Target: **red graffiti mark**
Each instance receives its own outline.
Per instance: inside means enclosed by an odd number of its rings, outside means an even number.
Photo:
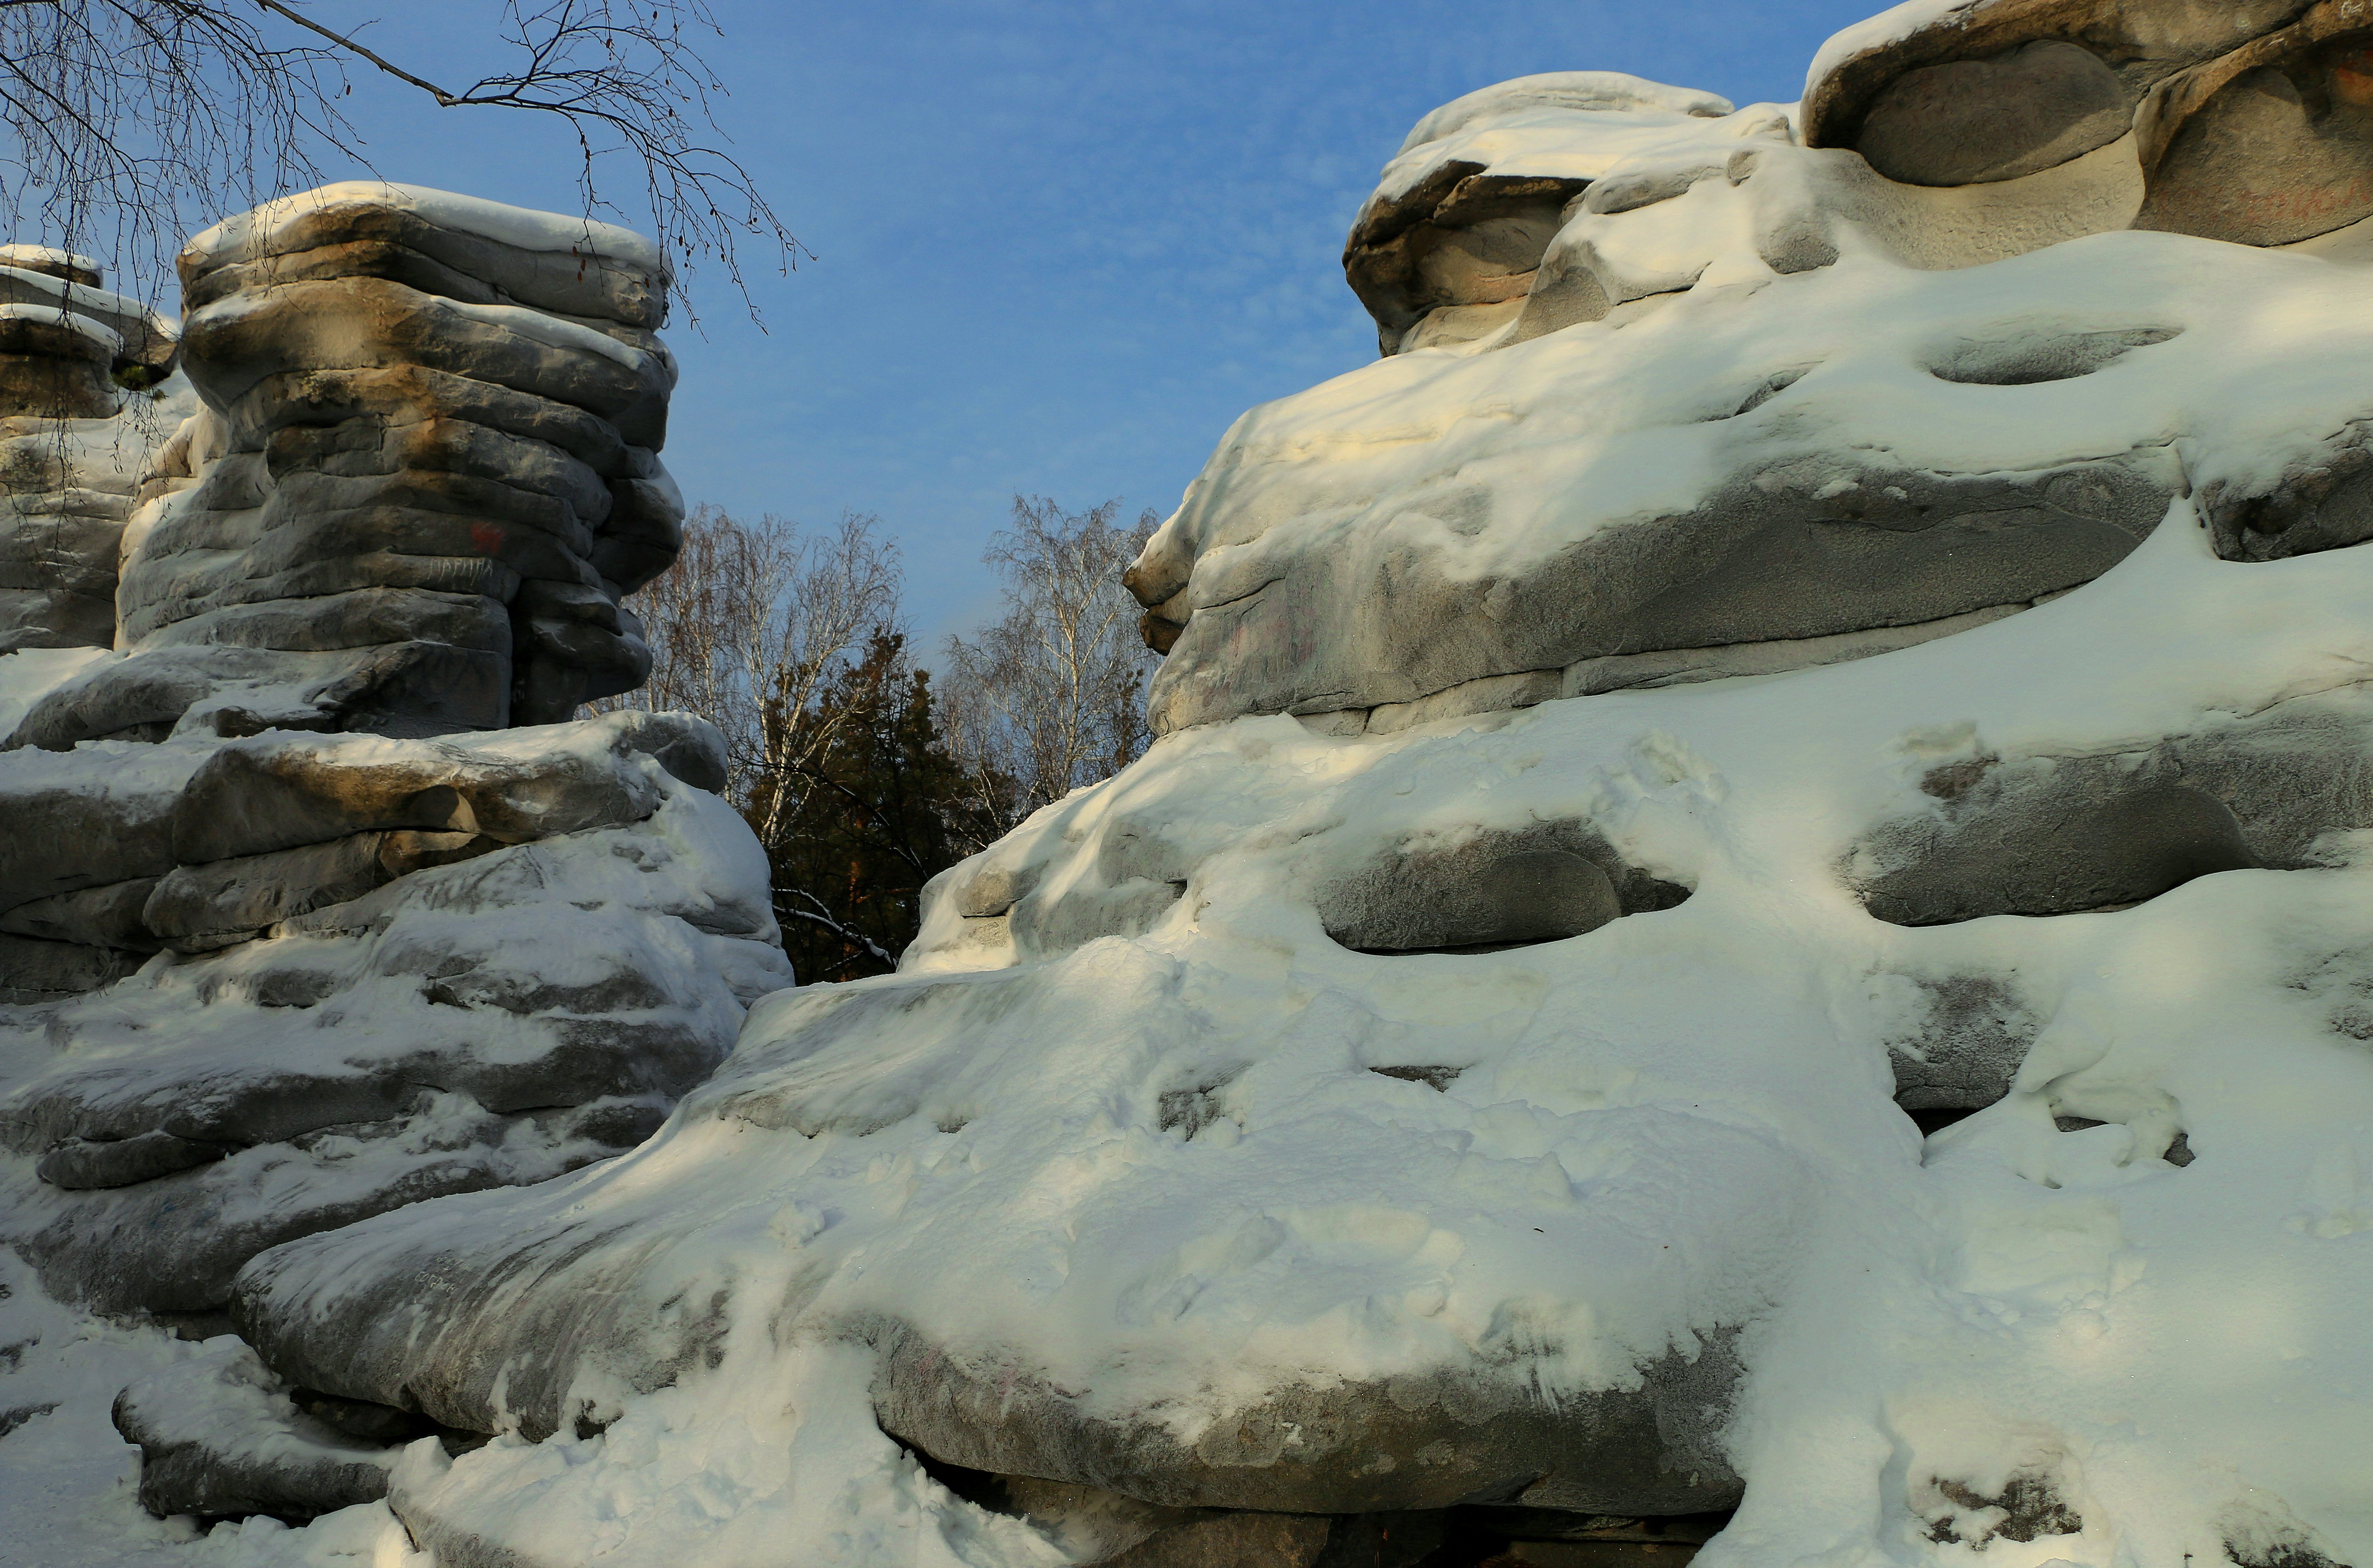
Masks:
[[[470,524],[469,534],[473,546],[481,555],[493,556],[499,554],[505,542],[505,532],[498,524],[484,521],[475,521]]]

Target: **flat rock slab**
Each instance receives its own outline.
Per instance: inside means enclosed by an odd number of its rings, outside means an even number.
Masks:
[[[264,1515],[299,1521],[384,1497],[395,1452],[386,1446],[362,1444],[302,1413],[244,1345],[225,1337],[209,1342],[188,1360],[126,1387],[112,1407],[115,1428],[142,1453],[139,1494],[142,1506],[158,1515],[186,1515],[207,1519]]]

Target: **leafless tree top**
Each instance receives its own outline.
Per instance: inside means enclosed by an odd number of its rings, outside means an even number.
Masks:
[[[317,160],[333,154],[366,163],[354,125],[339,111],[353,70],[385,73],[444,109],[521,111],[567,122],[578,142],[579,197],[588,216],[604,212],[654,229],[682,279],[707,263],[719,266],[748,302],[744,260],[788,268],[800,248],[717,129],[714,109],[724,89],[696,45],[720,36],[704,0],[501,0],[488,25],[512,54],[508,68],[463,86],[438,84],[434,63],[393,61],[362,41],[368,20],[293,0],[0,0],[0,205],[13,240],[38,240],[108,260],[127,291],[156,298],[183,237],[226,215],[323,181]],[[612,169],[641,185],[639,213],[622,207]]]

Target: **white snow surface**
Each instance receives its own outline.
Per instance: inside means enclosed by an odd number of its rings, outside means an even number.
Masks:
[[[45,297],[63,310],[88,315],[118,317],[143,323],[151,333],[169,339],[177,335],[173,323],[129,297],[45,274],[0,263],[0,276],[16,288]]]
[[[220,1525],[205,1534],[189,1518],[155,1519],[142,1510],[136,1499],[139,1451],[116,1433],[109,1415],[117,1392],[135,1379],[198,1360],[204,1350],[154,1328],[98,1322],[47,1297],[24,1264],[0,1250],[0,1342],[10,1352],[0,1360],[0,1561],[15,1568],[433,1568],[426,1556],[413,1553],[400,1526],[382,1505],[347,1510],[295,1531],[269,1517]]]
[[[1409,133],[1399,151],[1405,154],[1427,143],[1441,139],[1485,119],[1530,109],[1551,108],[1572,111],[1645,111],[1713,116],[1729,115],[1735,106],[1713,94],[1675,88],[1617,72],[1579,71],[1536,74],[1472,91],[1426,114]]]
[[[2220,485],[2250,496],[2315,468],[2373,407],[2357,368],[2373,339],[2361,234],[2308,250],[2267,251],[2130,228],[2143,193],[2133,138],[2025,179],[1946,190],[1880,180],[1856,154],[1796,146],[1783,106],[1755,105],[1719,119],[1658,112],[1516,109],[1416,148],[1386,169],[1376,199],[1388,199],[1453,157],[1485,163],[1494,173],[1561,171],[1597,183],[1569,207],[1539,273],[1585,271],[1613,306],[1603,318],[1517,341],[1522,302],[1438,309],[1390,356],[1239,417],[1141,557],[1184,584],[1163,614],[1189,628],[1152,685],[1155,728],[1225,716],[1239,679],[1256,693],[1287,655],[1199,638],[1190,617],[1292,577],[1334,639],[1308,684],[1342,699],[1309,702],[1281,675],[1268,708],[1409,702],[1441,686],[1409,685],[1395,628],[1353,603],[1387,581],[1479,582],[1521,578],[1586,538],[1686,514],[1726,486],[1758,476],[1877,488],[1908,473],[2012,474],[2094,460],[2169,468],[2171,488]],[[2038,354],[2088,333],[2165,333],[2091,371],[2014,386],[1950,379],[1970,356]],[[1447,683],[1522,672],[1505,665],[1459,670]],[[1607,205],[1601,191],[1648,193]]]
[[[1596,180],[1630,159],[1677,146],[1700,147],[1713,135],[1739,138],[1763,132],[1774,120],[1784,126],[1786,111],[1764,104],[1736,111],[1725,99],[1665,88],[1657,95],[1599,88],[1599,82],[1637,83],[1611,73],[1565,73],[1545,78],[1556,85],[1579,76],[1595,84],[1590,90],[1506,91],[1488,88],[1425,117],[1381,175],[1375,199],[1389,200],[1405,193],[1443,165],[1455,160],[1480,164],[1489,176],[1533,176]],[[1723,130],[1709,133],[1709,119]]]
[[[1688,246],[1692,216],[1723,228],[1735,191],[1717,178],[1657,208],[1673,221],[1629,253],[1632,269],[1696,278],[1654,312],[1584,324],[1483,355],[1466,345],[1404,352],[1245,414],[1232,428],[1149,551],[1191,543],[1198,561],[1189,603],[1225,603],[1274,575],[1283,556],[1404,549],[1455,557],[1461,577],[1513,572],[1589,533],[1687,509],[1731,478],[1797,462],[1834,469],[1842,484],[1879,466],[1947,473],[2017,472],[2159,448],[2172,452],[2192,482],[2262,486],[2315,458],[2349,420],[2373,416],[2373,397],[2357,369],[2373,346],[2373,275],[2355,265],[2145,230],[2097,234],[1979,267],[1923,272],[1870,254],[1783,278],[1759,266],[1735,277]],[[1934,369],[1970,351],[2137,328],[2172,333],[2087,375],[2016,387],[1949,381]],[[1750,412],[1735,412],[1776,376],[1795,380]]]
[[[589,255],[632,265],[663,276],[670,275],[665,257],[656,242],[625,228],[582,216],[543,212],[430,188],[376,181],[347,181],[280,198],[212,227],[190,240],[184,252],[207,263],[238,261],[266,253],[272,240],[291,221],[313,212],[344,204],[392,206],[410,211],[429,222],[534,252]]]

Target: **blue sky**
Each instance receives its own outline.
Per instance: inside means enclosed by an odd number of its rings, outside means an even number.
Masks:
[[[1435,104],[1499,79],[1551,69],[1618,69],[1748,101],[1794,99],[1818,43],[1879,6],[1873,0],[1582,0],[1487,6],[1436,0],[921,1],[897,6],[718,0],[723,40],[707,52],[731,92],[719,115],[740,154],[813,256],[788,277],[753,269],[761,333],[719,275],[696,281],[701,328],[670,333],[684,369],[666,459],[690,499],[827,523],[847,508],[878,514],[905,546],[909,622],[928,647],[994,602],[977,557],[1017,489],[1082,507],[1110,497],[1165,514],[1235,415],[1374,358],[1374,330],[1341,279],[1338,255],[1349,221],[1410,124]],[[357,77],[352,105],[380,175],[536,206],[572,207],[574,163],[563,137],[500,111],[438,111],[416,96]],[[312,14],[333,23],[384,16],[366,37],[431,77],[469,77],[497,13],[489,0],[437,0],[397,12],[363,0],[316,0]]]

